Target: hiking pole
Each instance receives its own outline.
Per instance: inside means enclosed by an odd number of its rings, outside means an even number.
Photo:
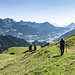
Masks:
[[[60,54],[60,50],[59,48],[58,55]]]
[[[65,45],[66,47],[66,54],[67,52],[67,45]]]
[[[67,51],[67,45],[66,47],[66,53]]]

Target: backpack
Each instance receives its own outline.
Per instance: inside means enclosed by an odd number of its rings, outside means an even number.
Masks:
[[[64,41],[60,41],[60,46],[64,46]]]

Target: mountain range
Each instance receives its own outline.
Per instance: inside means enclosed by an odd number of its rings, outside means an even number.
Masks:
[[[52,34],[54,33],[58,35],[58,33],[64,33],[62,32],[65,31],[69,29],[69,28],[60,27],[56,27],[51,24],[48,22],[41,23],[29,22],[25,22],[22,20],[21,19],[20,24],[24,25],[28,25],[32,27],[32,28],[36,28],[35,29],[43,34],[48,35],[49,33],[51,37],[51,33]],[[61,32],[59,32],[59,31],[60,31]]]
[[[32,41],[36,40],[43,41],[49,41],[50,42],[55,39],[59,37],[63,34],[71,30],[70,27],[56,27],[48,22],[41,23],[31,22],[26,22],[22,20],[18,22],[15,21],[15,20],[8,18],[4,18],[6,19],[0,19],[0,34],[12,35],[16,37],[18,37],[24,39],[28,41]]]

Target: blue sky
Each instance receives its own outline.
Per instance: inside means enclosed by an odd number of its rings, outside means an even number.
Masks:
[[[14,20],[19,21],[21,20],[34,22],[34,21],[38,23],[40,23],[48,21],[50,23],[54,23],[58,24],[62,25],[60,24],[65,24],[67,25],[73,22],[75,22],[75,0],[0,0],[0,18],[4,19],[5,18],[10,17],[8,18],[13,18]]]

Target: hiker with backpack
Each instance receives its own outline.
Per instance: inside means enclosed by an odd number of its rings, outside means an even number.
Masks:
[[[65,42],[63,38],[62,38],[60,42],[60,44],[61,56],[64,54],[64,48]]]

